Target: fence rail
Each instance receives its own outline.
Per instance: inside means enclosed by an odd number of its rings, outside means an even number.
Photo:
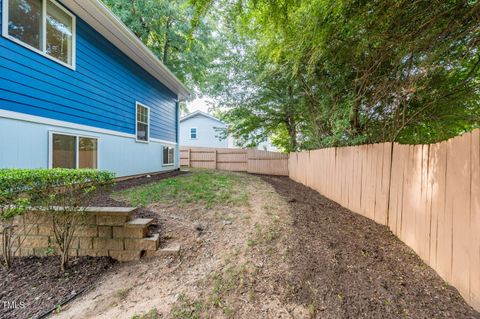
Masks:
[[[216,169],[222,170],[233,171],[246,172],[258,174],[288,176],[288,154],[274,152],[270,152],[258,150],[213,148],[200,148],[180,147],[180,160],[181,166]]]
[[[289,165],[289,172],[292,179],[314,189],[345,207],[355,212],[388,226],[392,232],[408,245],[445,280],[457,288],[462,295],[473,307],[480,310],[480,128],[470,133],[437,144],[425,145],[402,145],[389,143],[317,150],[290,154]]]

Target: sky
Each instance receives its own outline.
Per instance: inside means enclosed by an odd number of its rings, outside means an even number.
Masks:
[[[193,112],[198,110],[209,113],[208,112],[208,108],[210,107],[208,104],[208,98],[199,98],[201,99],[196,99],[190,102],[187,102],[188,111]]]

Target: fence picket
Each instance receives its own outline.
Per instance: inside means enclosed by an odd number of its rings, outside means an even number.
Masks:
[[[180,161],[182,166],[205,168],[233,171],[248,172],[257,174],[276,175],[288,176],[289,156],[287,154],[257,150],[235,149],[211,148],[198,148],[182,147],[180,151]]]
[[[432,145],[403,145],[388,143],[339,148],[331,148],[290,154],[289,165],[290,177],[294,180],[309,186],[345,207],[389,227],[393,233],[408,245],[447,281],[456,287],[468,302],[478,310],[480,307],[480,128],[471,133]]]

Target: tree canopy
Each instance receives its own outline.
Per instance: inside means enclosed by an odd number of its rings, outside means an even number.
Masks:
[[[388,141],[407,143],[428,143],[444,140],[480,126],[480,4],[478,0],[386,0],[382,1],[338,0],[238,0],[142,1],[106,0],[111,6],[134,31],[179,77],[214,99],[214,112],[230,124],[229,132],[246,146],[252,146],[268,137],[285,151]]]
[[[222,49],[221,43],[217,41],[215,35],[216,29],[213,10],[199,21],[194,29],[191,25],[195,15],[195,8],[186,0],[102,0],[135,34],[172,72],[192,90],[194,96],[200,96],[206,87],[210,86],[207,75],[208,70]]]

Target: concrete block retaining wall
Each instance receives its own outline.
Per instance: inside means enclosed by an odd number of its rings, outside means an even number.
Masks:
[[[86,219],[78,229],[71,245],[70,256],[91,256],[95,257],[108,256],[119,261],[130,261],[139,260],[143,254],[152,252],[157,250],[159,246],[159,235],[148,236],[148,228],[153,219],[132,218],[137,208],[109,207],[92,207],[87,209]],[[18,241],[22,243],[20,247],[16,252],[16,256],[46,256],[58,252],[53,227],[52,218],[42,212],[28,212],[16,220],[18,238],[15,246],[18,247]]]

